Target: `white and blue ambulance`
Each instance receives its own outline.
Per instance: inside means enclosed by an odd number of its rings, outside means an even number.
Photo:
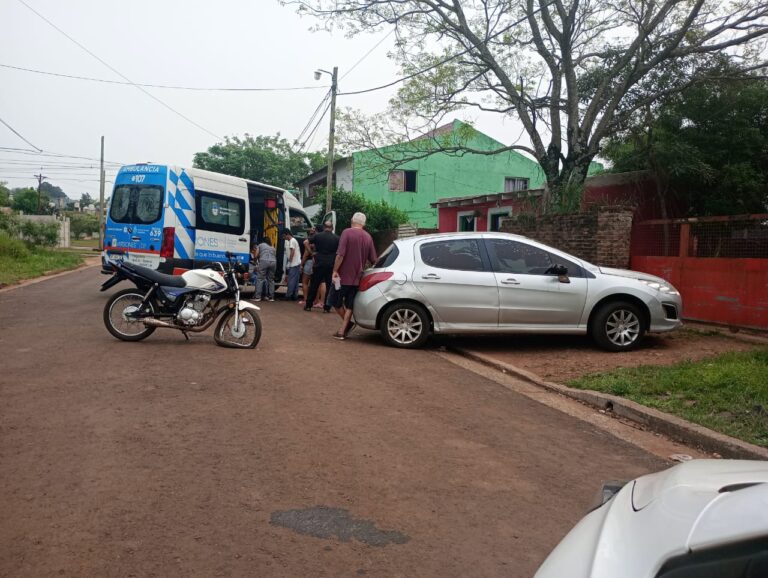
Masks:
[[[102,257],[105,264],[107,259],[122,259],[169,274],[175,274],[216,261],[224,261],[226,251],[232,252],[244,265],[249,262],[251,245],[260,242],[265,235],[278,251],[278,268],[276,279],[281,278],[283,245],[280,232],[288,227],[301,244],[312,224],[297,198],[286,190],[270,185],[199,169],[153,164],[137,164],[122,167],[116,177],[107,215]]]

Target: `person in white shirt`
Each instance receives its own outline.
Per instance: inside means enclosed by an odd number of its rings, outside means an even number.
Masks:
[[[301,254],[299,244],[289,229],[284,229],[283,232],[284,245],[285,249],[284,254],[284,269],[287,280],[287,287],[286,300],[298,301],[298,290],[301,267]]]

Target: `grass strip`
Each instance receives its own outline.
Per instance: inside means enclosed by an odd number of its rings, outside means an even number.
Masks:
[[[76,253],[38,248],[33,248],[21,255],[10,255],[0,253],[0,287],[18,282],[22,280],[71,269],[76,267],[83,263],[82,257]]]
[[[696,362],[687,361],[671,366],[644,366],[618,369],[608,372],[591,374],[567,382],[570,387],[593,390],[616,395],[683,418],[714,430],[763,447],[768,447],[768,349],[763,348],[744,352],[732,352]]]

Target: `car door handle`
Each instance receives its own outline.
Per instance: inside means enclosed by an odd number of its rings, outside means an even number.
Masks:
[[[513,278],[508,278],[501,281],[502,284],[513,285],[520,285],[520,282]]]
[[[434,273],[430,273],[422,275],[422,279],[440,279],[440,276]]]
[[[244,237],[242,237],[237,240],[241,242],[245,242],[248,240]]]

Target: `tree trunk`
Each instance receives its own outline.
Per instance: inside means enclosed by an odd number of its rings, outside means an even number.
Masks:
[[[586,177],[589,169],[590,159],[582,157],[577,159],[568,157],[561,168],[552,174],[545,169],[547,180],[544,211],[551,213],[573,213],[580,211]]]

